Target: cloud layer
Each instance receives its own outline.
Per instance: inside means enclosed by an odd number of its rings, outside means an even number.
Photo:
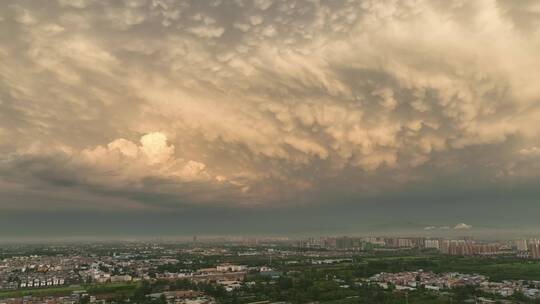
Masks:
[[[495,188],[535,184],[540,174],[540,129],[536,127],[540,118],[540,8],[535,1],[279,1],[197,1],[133,0],[117,1],[61,0],[38,4],[30,1],[3,1],[0,8],[0,191],[6,194],[0,204],[0,209],[80,208],[111,209],[128,207],[170,210],[193,204],[222,204],[236,206],[281,206],[328,203],[344,199],[361,203],[381,197],[398,200],[412,191],[435,193],[451,182],[458,192],[478,188],[482,198]],[[469,225],[459,224],[453,229],[470,229]],[[34,196],[43,197],[41,203],[34,203]]]

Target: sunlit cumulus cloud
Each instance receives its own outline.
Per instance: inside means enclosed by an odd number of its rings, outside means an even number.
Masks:
[[[106,147],[100,146],[90,149],[86,149],[81,152],[81,161],[86,163],[94,168],[98,168],[104,172],[115,172],[112,177],[121,181],[134,178],[140,179],[147,176],[166,177],[172,177],[177,178],[183,181],[188,180],[206,180],[211,177],[205,170],[205,164],[191,160],[176,159],[173,156],[175,148],[173,145],[168,145],[167,140],[165,135],[159,132],[154,132],[142,136],[140,140],[140,145],[125,139],[117,139],[107,145]]]
[[[454,226],[455,231],[456,230],[467,230],[472,228],[472,225],[469,225],[464,223],[460,223]]]
[[[396,198],[413,186],[454,180],[489,190],[505,185],[530,184],[540,176],[540,129],[536,127],[540,118],[540,27],[535,1],[262,1],[191,1],[143,0],[107,1],[59,1],[42,2],[4,1],[0,4],[0,183],[2,193],[24,193],[24,189],[35,189],[51,197],[49,204],[54,206],[58,188],[80,191],[79,196],[121,198],[149,207],[160,205],[150,195],[167,195],[167,209],[186,204],[212,203],[258,206],[322,203],[322,191],[327,202],[343,194],[355,202],[391,193]],[[0,208],[31,208],[8,200],[0,202]],[[460,223],[453,229],[471,229],[468,224]]]
[[[455,230],[467,230],[472,229],[472,225],[470,225],[463,223],[458,223],[452,228]],[[428,231],[437,230],[449,230],[450,228],[450,226],[428,226],[424,227],[424,230]]]

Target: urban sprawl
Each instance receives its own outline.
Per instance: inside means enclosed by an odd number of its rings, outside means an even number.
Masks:
[[[369,303],[449,303],[535,303],[540,303],[540,239],[524,239],[492,242],[478,241],[470,237],[454,239],[414,237],[313,237],[297,240],[285,238],[219,238],[198,240],[195,236],[191,241],[178,242],[166,241],[77,244],[21,245],[8,245],[0,247],[0,304],[23,303],[168,303],[202,304],[207,303]]]

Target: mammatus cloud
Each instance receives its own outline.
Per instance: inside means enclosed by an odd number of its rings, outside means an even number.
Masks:
[[[520,154],[526,156],[540,156],[540,148],[539,148],[535,146],[535,147],[528,148],[524,148],[519,151]]]
[[[538,179],[540,170],[538,123],[540,107],[540,56],[539,26],[534,1],[419,1],[411,2],[379,1],[165,1],[63,1],[42,3],[7,1],[0,4],[0,161],[2,192],[13,193],[39,185],[39,192],[54,194],[59,184],[83,191],[80,196],[104,195],[112,200],[123,198],[148,206],[158,204],[146,194],[167,196],[170,206],[206,202],[249,205],[304,204],[332,201],[342,196],[360,201],[387,194],[399,198],[411,186],[456,180],[456,187],[480,187],[486,193],[502,185],[526,184]],[[15,206],[0,202],[0,209]]]

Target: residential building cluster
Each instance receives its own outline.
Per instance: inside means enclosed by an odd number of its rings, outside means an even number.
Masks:
[[[444,289],[449,289],[457,287],[470,285],[477,286],[484,282],[489,281],[487,277],[483,275],[455,273],[456,272],[438,274],[431,272],[420,271],[415,271],[395,273],[380,273],[369,278],[369,282],[373,282],[386,289],[392,286],[399,290],[414,290],[420,287],[424,287],[425,289],[437,291]]]
[[[81,265],[87,262],[87,258],[78,256],[65,257],[63,256],[39,256],[34,255],[30,256],[26,256],[7,258],[0,261],[0,289],[36,288],[45,287],[61,286],[66,284],[79,282],[80,277],[77,272],[77,268]]]
[[[367,250],[380,251],[405,250],[413,249],[424,250],[436,250],[443,254],[461,256],[484,255],[516,255],[523,258],[540,259],[540,239],[534,239],[498,242],[480,242],[476,241],[471,237],[465,237],[457,239],[419,237],[352,237],[345,236],[341,237],[323,237],[317,238],[311,237],[299,241],[297,245],[301,248],[312,249],[343,250],[363,251]]]
[[[450,272],[438,274],[431,272],[426,272],[420,270],[395,273],[380,273],[371,277],[367,280],[369,283],[376,284],[385,289],[394,288],[397,290],[413,291],[419,288],[423,288],[427,290],[438,291],[450,289],[463,286],[474,286],[485,292],[504,297],[511,296],[518,292],[532,299],[540,299],[540,281],[512,280],[507,280],[500,282],[491,282],[487,276],[475,274],[466,274],[454,272]]]
[[[516,241],[515,246],[519,256],[524,258],[539,259],[540,259],[540,239],[521,239]]]
[[[147,297],[156,300],[164,298],[167,303],[174,304],[214,304],[216,303],[215,299],[202,293],[202,292],[190,290],[185,290],[181,291],[167,291],[158,293],[154,293],[147,295]]]
[[[184,271],[180,272],[167,272],[156,274],[157,279],[177,280],[180,279],[189,280],[195,282],[216,282],[225,287],[226,290],[231,291],[239,286],[239,282],[243,281],[247,274],[248,270],[256,270],[256,267],[250,268],[244,265],[236,265],[227,263],[218,265],[216,267],[202,268],[192,272],[188,272]]]

